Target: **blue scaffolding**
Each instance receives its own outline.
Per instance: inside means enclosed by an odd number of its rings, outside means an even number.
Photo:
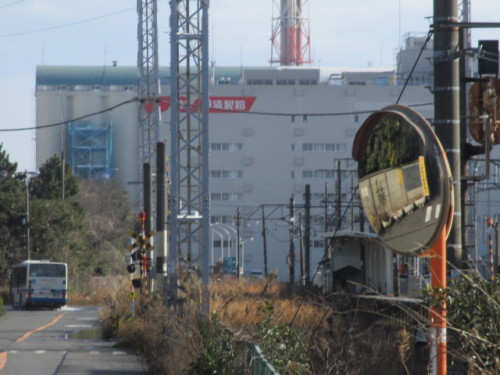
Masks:
[[[112,127],[111,122],[97,124],[93,124],[86,122],[76,122],[67,124],[67,159],[72,168],[73,173],[85,179],[107,179],[112,178],[113,174],[112,151]]]

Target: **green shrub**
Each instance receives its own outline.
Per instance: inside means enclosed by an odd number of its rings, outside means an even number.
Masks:
[[[242,344],[234,340],[233,334],[221,325],[216,314],[212,314],[210,318],[204,316],[200,316],[198,322],[199,330],[203,343],[201,351],[195,361],[190,364],[188,374],[193,375],[208,375],[212,374],[231,375],[241,373],[235,367],[235,362],[243,348]]]
[[[259,326],[258,331],[262,349],[266,358],[270,361],[274,368],[281,374],[309,374],[309,370],[307,349],[303,344],[303,338],[299,330],[282,323],[277,320],[274,315],[274,306],[267,302],[264,307],[265,318]]]

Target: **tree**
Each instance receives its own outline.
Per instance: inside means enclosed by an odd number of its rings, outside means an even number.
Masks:
[[[60,199],[63,195],[63,175],[62,160],[56,155],[54,155],[45,162],[40,168],[40,174],[37,178],[33,179],[30,192],[31,196],[35,199]],[[67,164],[64,165],[64,197],[69,198],[75,196],[78,192],[78,179],[72,172],[71,167]]]
[[[10,162],[9,156],[3,148],[3,144],[0,144],[0,275],[7,275],[6,271],[11,264],[21,259],[24,253],[20,250],[24,247],[25,241],[25,227],[23,221],[25,217],[25,201],[24,197],[25,175],[21,173],[17,173],[17,163]],[[0,283],[6,281],[4,278]]]
[[[86,239],[87,245],[92,252],[95,261],[92,272],[97,275],[122,273],[124,269],[123,257],[128,245],[129,233],[134,227],[134,219],[127,193],[119,188],[117,183],[111,180],[81,180],[79,186],[79,192],[74,198],[83,208],[85,213],[83,223],[86,233]]]

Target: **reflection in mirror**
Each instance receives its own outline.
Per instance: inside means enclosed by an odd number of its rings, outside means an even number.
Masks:
[[[374,127],[369,136],[366,151],[366,158],[360,161],[358,167],[360,180],[359,185],[361,199],[368,219],[375,232],[379,234],[385,229],[403,217],[412,213],[415,209],[423,206],[429,194],[425,164],[423,143],[417,131],[401,116],[390,113],[383,117]]]
[[[444,228],[451,227],[452,195],[451,178],[444,151],[433,131],[424,118],[410,108],[402,106],[389,106],[369,116],[356,135],[353,146],[353,158],[358,161],[359,189],[362,206],[373,230],[377,233],[384,244],[396,252],[412,255],[417,255],[427,251]]]
[[[423,153],[422,150],[423,146],[420,137],[414,128],[400,116],[393,114],[386,114],[375,126],[368,140],[366,154],[366,158],[359,163],[359,169],[360,177],[388,168],[393,168],[416,161]]]

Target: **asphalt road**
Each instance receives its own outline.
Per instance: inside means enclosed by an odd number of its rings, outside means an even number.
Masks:
[[[95,332],[98,325],[98,310],[94,307],[71,307],[67,306],[58,311],[40,310],[28,311],[14,310],[8,307],[0,320],[0,375],[143,375],[144,371],[135,355],[115,347],[113,342],[91,337],[85,333]]]

